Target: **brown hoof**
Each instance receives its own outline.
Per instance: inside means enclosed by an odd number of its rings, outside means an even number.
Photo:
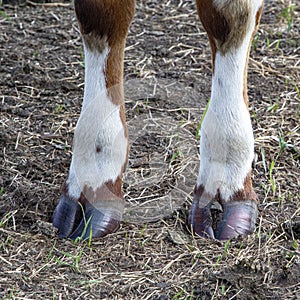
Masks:
[[[120,199],[102,202],[100,201],[92,204],[88,202],[83,207],[66,195],[62,195],[53,215],[53,223],[54,227],[58,228],[59,237],[65,238],[67,237],[74,240],[77,238],[84,240],[89,239],[91,236],[93,239],[103,237],[117,230],[121,221],[123,210],[123,200]]]
[[[242,236],[253,233],[257,216],[257,205],[256,201],[252,200],[248,200],[244,201],[234,201],[225,203],[223,206],[224,213],[221,222],[218,224],[216,232],[216,238],[220,240],[227,240],[242,235]]]

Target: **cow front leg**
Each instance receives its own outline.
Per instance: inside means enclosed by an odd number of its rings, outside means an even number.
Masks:
[[[117,0],[75,0],[75,9],[84,44],[85,62],[85,80],[84,95],[81,113],[74,134],[73,154],[68,177],[64,187],[53,217],[53,225],[58,228],[60,237],[69,237],[73,239],[80,237],[85,240],[91,236],[95,238],[102,237],[109,233],[114,232],[118,227],[123,214],[124,202],[122,192],[122,174],[127,163],[128,155],[128,138],[125,115],[123,88],[123,60],[125,43],[128,30],[134,14],[135,4],[134,0],[121,1]]]
[[[241,235],[253,233],[257,216],[257,197],[252,188],[251,175],[251,166],[254,154],[254,141],[248,106],[247,90],[246,86],[248,57],[252,39],[260,18],[263,2],[262,0],[197,0],[198,12],[202,23],[208,35],[212,51],[213,70],[212,87],[210,104],[201,128],[200,154],[200,168],[189,218],[189,222],[195,232],[201,236],[216,238],[221,240],[228,239]],[[211,204],[218,201],[223,209],[223,216],[214,232],[213,228],[213,221],[211,217]]]

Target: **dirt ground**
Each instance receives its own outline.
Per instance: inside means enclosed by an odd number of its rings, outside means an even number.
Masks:
[[[223,242],[202,239],[191,235],[186,226],[187,212],[192,200],[192,190],[197,176],[198,160],[198,129],[210,92],[211,68],[209,43],[197,16],[194,1],[171,1],[145,0],[137,1],[136,14],[129,33],[125,56],[125,82],[127,114],[131,136],[131,151],[129,165],[123,184],[127,203],[125,219],[119,231],[103,239],[89,243],[79,243],[58,239],[50,220],[59,196],[61,186],[67,174],[72,150],[72,138],[80,109],[83,92],[84,70],[81,39],[70,1],[41,3],[3,0],[0,10],[0,104],[1,112],[0,139],[0,299],[300,299],[300,211],[299,207],[300,159],[300,9],[298,1],[279,0],[267,1],[259,30],[253,42],[249,70],[249,86],[250,109],[254,130],[256,156],[253,173],[254,186],[260,200],[256,232],[247,238]]]

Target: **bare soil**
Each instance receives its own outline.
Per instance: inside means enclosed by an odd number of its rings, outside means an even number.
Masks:
[[[81,243],[58,239],[50,221],[71,160],[72,138],[80,110],[83,92],[84,70],[81,38],[70,1],[40,3],[4,0],[0,10],[0,169],[0,299],[300,299],[300,210],[299,205],[300,151],[300,9],[298,1],[279,0],[267,1],[259,30],[252,45],[248,83],[251,115],[254,129],[256,157],[253,172],[254,187],[260,199],[257,229],[253,235],[225,243],[193,237],[186,226],[187,213],[192,199],[192,190],[197,176],[198,160],[198,139],[197,130],[210,93],[211,68],[209,43],[198,18],[194,1],[169,1],[145,0],[137,1],[136,14],[129,33],[125,55],[125,82],[127,115],[131,136],[131,155],[123,186],[128,207],[120,231],[101,240]]]

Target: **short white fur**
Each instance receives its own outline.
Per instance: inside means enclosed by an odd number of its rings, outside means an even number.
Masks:
[[[128,141],[126,137],[124,127],[120,115],[120,106],[113,103],[109,97],[106,87],[105,72],[105,67],[109,49],[107,46],[102,53],[85,48],[85,85],[82,109],[75,131],[74,136],[73,154],[67,183],[69,196],[75,199],[79,198],[84,186],[90,187],[95,191],[106,182],[110,181],[115,182],[117,177],[121,175],[123,165],[125,165]]]
[[[236,192],[243,189],[245,180],[251,169],[251,165],[254,154],[254,140],[252,127],[249,113],[244,101],[243,95],[244,83],[244,73],[251,37],[255,28],[255,17],[258,10],[263,2],[259,0],[257,1],[252,1],[251,14],[251,22],[244,40],[239,48],[231,50],[224,55],[217,51],[215,61],[215,68],[212,83],[211,101],[202,125],[201,131],[200,154],[200,168],[197,182],[197,186],[204,186],[205,191],[214,197],[219,190],[222,200],[227,201]],[[224,4],[225,1],[215,0],[214,3],[218,5]]]

